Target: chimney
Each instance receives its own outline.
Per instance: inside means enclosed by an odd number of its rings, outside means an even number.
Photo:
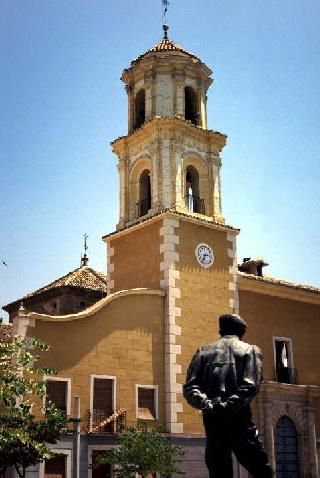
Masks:
[[[243,258],[243,262],[239,265],[238,266],[238,270],[247,274],[254,275],[254,276],[263,277],[263,267],[270,265],[261,258],[257,257],[252,259],[247,257],[248,258]]]

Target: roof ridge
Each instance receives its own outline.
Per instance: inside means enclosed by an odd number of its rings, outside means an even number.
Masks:
[[[309,292],[320,293],[320,288],[312,285],[299,283],[285,279],[272,276],[257,276],[250,274],[244,272],[238,271],[238,274],[249,280],[256,280],[262,282],[271,283],[275,285],[291,287],[294,288],[307,291]]]

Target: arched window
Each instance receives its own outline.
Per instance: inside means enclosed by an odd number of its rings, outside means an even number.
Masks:
[[[146,169],[141,174],[139,180],[139,200],[137,204],[137,216],[140,217],[144,215],[148,212],[151,207],[151,186],[150,171]]]
[[[282,416],[278,421],[276,426],[275,437],[276,470],[276,474],[277,478],[299,478],[298,442],[296,429],[294,424],[290,418],[286,416]]]
[[[194,166],[188,166],[186,169],[186,182],[185,180],[186,188],[186,192],[185,196],[186,200],[186,206],[190,211],[205,214],[204,201],[200,196],[199,185],[199,174],[197,170]]]
[[[145,93],[144,89],[140,89],[135,98],[135,123],[134,125],[135,129],[139,128],[145,121]]]
[[[185,88],[185,119],[192,122],[192,123],[196,125],[198,124],[197,103],[197,97],[196,93],[192,87],[188,86],[186,87]]]

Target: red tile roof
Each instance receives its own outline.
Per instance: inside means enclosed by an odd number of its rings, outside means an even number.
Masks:
[[[239,275],[245,279],[261,282],[273,284],[281,286],[284,286],[301,290],[317,294],[320,294],[320,288],[315,287],[310,285],[302,284],[297,283],[274,277],[268,276],[257,276],[250,274],[245,273],[243,272],[239,272]]]
[[[82,266],[72,271],[58,279],[42,287],[7,305],[3,306],[3,309],[6,310],[6,307],[18,302],[28,299],[50,290],[57,289],[63,287],[71,287],[78,288],[107,292],[107,277],[104,273],[98,272],[91,268],[87,266]]]
[[[138,61],[145,56],[150,53],[157,52],[163,52],[174,51],[181,52],[187,55],[200,61],[200,59],[196,56],[185,49],[168,38],[163,38],[160,42],[156,44],[131,62],[131,65]]]

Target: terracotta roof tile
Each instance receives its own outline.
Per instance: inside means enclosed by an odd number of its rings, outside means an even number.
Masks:
[[[6,310],[6,307],[18,302],[34,297],[40,294],[45,292],[63,287],[71,287],[87,289],[91,290],[107,292],[107,276],[100,272],[98,272],[91,268],[87,266],[82,266],[72,271],[60,278],[40,288],[9,304],[4,305],[2,309]]]
[[[181,52],[185,54],[198,60],[199,60],[199,58],[185,49],[168,38],[163,38],[160,42],[156,44],[131,62],[131,65],[138,61],[146,55],[150,53],[157,52],[163,52],[174,51]]]
[[[71,272],[47,285],[32,292],[26,295],[25,298],[33,297],[33,296],[46,291],[57,288],[62,287],[75,287],[94,290],[103,290],[105,293],[107,289],[107,277],[102,273],[98,272],[91,268],[87,266],[83,266],[78,268]]]
[[[237,228],[229,225],[219,223],[215,221],[209,217],[208,218],[197,216],[192,215],[178,211],[174,206],[167,208],[165,208],[155,213],[150,216],[143,216],[134,221],[133,223],[103,236],[102,235],[102,240],[112,236],[134,227],[140,224],[148,221],[165,214],[166,213],[172,213],[176,215],[197,221],[217,226],[222,229],[228,230],[232,230],[238,232],[241,230]]]
[[[310,285],[302,284],[297,283],[274,277],[268,276],[262,276],[262,277],[249,274],[243,272],[239,272],[239,275],[244,278],[249,280],[253,280],[277,285],[289,287],[317,294],[320,294],[320,288],[315,287]]]

